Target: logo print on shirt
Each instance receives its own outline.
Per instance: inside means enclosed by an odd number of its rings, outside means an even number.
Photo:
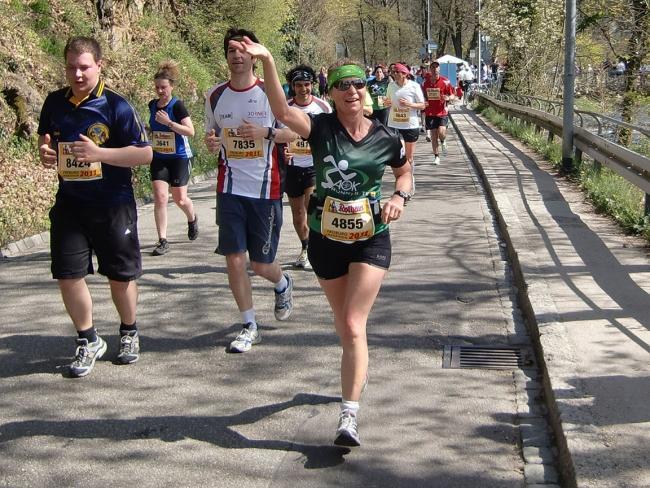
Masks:
[[[355,181],[358,175],[365,180],[364,175],[355,171],[346,172],[348,169],[349,164],[347,160],[342,160],[337,163],[333,156],[329,155],[322,160],[327,163],[331,163],[334,167],[326,171],[324,176],[326,181],[322,182],[321,186],[326,189],[334,189],[343,194],[353,194],[357,192],[359,185],[363,183],[363,181]]]
[[[90,126],[87,131],[87,136],[98,146],[100,146],[106,142],[109,137],[109,128],[105,124],[101,123],[95,123]]]

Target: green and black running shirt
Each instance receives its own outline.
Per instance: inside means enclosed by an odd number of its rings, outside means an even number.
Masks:
[[[335,112],[311,115],[312,126],[308,141],[311,147],[315,170],[316,186],[315,192],[319,208],[312,209],[309,216],[309,228],[335,240],[348,243],[366,239],[385,230],[388,226],[380,222],[367,222],[368,206],[378,209],[381,197],[381,183],[386,166],[400,167],[407,162],[399,134],[373,119],[367,135],[360,141],[353,140],[339,121]]]

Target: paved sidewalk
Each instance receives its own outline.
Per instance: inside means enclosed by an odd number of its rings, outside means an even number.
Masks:
[[[545,388],[560,448],[565,479],[571,480],[573,473],[579,487],[649,487],[650,481],[650,254],[646,243],[623,235],[607,218],[596,215],[578,191],[564,180],[553,176],[554,171],[521,144],[495,130],[469,111],[461,110],[453,113],[453,120],[478,164],[499,217],[500,225],[515,267],[525,312],[539,332],[538,340],[548,375]]]
[[[73,332],[54,281],[49,278],[49,252],[44,245],[0,262],[3,325],[0,337],[0,487],[168,486],[247,487],[520,487],[532,479],[522,457],[518,415],[522,407],[521,372],[441,368],[442,350],[448,344],[506,344],[527,341],[521,314],[513,302],[514,290],[492,217],[476,175],[454,133],[449,134],[449,154],[438,168],[431,165],[430,146],[422,140],[417,149],[417,194],[402,220],[391,226],[394,249],[392,266],[369,321],[371,376],[359,416],[363,447],[352,452],[332,446],[338,414],[340,353],[327,304],[312,273],[291,270],[296,282],[294,314],[288,322],[274,321],[272,286],[254,277],[254,299],[262,326],[263,342],[244,355],[226,354],[226,347],[239,330],[239,317],[228,287],[223,257],[214,254],[217,229],[214,222],[214,180],[195,185],[190,192],[200,216],[201,236],[189,243],[180,210],[170,206],[170,253],[162,258],[149,256],[156,239],[151,205],[141,207],[139,225],[145,272],[139,281],[142,358],[135,366],[113,365],[118,345],[116,316],[103,278],[89,277],[97,327],[108,341],[109,350],[90,376],[76,381],[63,376],[74,349]],[[299,252],[299,243],[292,229],[289,207],[285,207],[279,259],[287,269]]]

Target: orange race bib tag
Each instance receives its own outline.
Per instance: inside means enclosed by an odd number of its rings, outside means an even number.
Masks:
[[[343,201],[327,195],[324,202],[321,220],[321,234],[326,237],[333,240],[345,243],[351,243],[366,240],[372,237],[375,231],[375,225],[369,199],[365,198],[351,201]]]
[[[72,152],[72,142],[58,142],[58,173],[64,181],[88,181],[102,179],[102,167],[101,162],[78,162],[75,158]]]
[[[427,88],[427,99],[430,100],[440,100],[440,89],[438,88]]]
[[[237,129],[229,128],[225,128],[223,132],[225,139],[226,152],[228,159],[249,159],[260,158],[264,156],[263,147],[263,139],[247,139],[238,135]]]
[[[408,123],[410,118],[410,108],[402,108],[394,107],[391,114],[392,121],[398,123]]]
[[[166,131],[153,131],[152,136],[152,149],[156,152],[166,154],[174,154],[176,151],[176,142],[175,133]]]
[[[311,155],[311,149],[309,143],[301,138],[298,138],[291,142],[289,146],[289,150],[292,154],[302,156],[306,156]]]

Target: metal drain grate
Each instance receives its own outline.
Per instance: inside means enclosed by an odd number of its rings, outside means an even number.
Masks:
[[[460,369],[478,368],[479,369],[516,369],[526,367],[531,367],[534,363],[532,352],[529,348],[525,348],[509,346],[445,346],[443,354],[443,368]]]

